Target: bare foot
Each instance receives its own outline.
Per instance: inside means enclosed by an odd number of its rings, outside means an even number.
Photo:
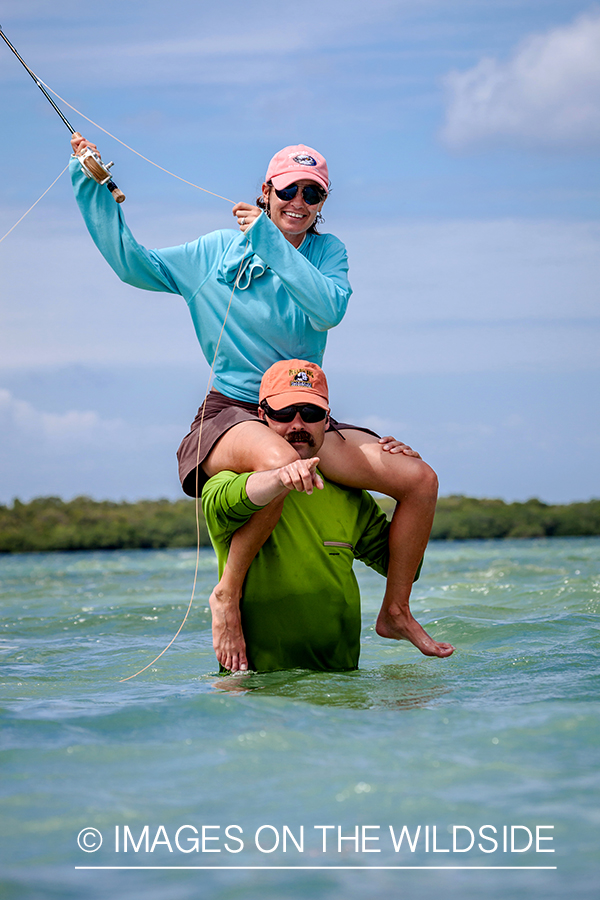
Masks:
[[[225,668],[232,672],[247,671],[248,667],[245,642],[242,630],[239,604],[241,596],[235,596],[230,593],[219,583],[214,589],[209,599],[209,603],[212,614],[212,625],[213,645],[218,662]]]
[[[382,608],[377,619],[376,628],[377,634],[385,638],[400,640],[408,640],[426,656],[449,657],[454,651],[454,647],[450,643],[437,642],[431,638],[410,612],[406,613],[392,606],[386,609]]]

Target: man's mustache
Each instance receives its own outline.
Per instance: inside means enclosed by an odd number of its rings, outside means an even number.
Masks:
[[[286,435],[286,439],[290,444],[297,443],[306,443],[311,447],[315,446],[315,442],[311,434],[306,431],[296,431],[290,433]]]

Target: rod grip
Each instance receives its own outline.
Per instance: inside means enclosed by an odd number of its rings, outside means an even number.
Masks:
[[[113,197],[117,203],[122,203],[126,198],[125,194],[121,191],[115,183],[111,180],[112,181],[107,182],[107,187],[110,191]]]

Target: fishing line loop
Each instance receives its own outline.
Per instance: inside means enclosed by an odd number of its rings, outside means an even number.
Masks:
[[[2,237],[0,237],[0,244],[18,225],[34,208],[51,189],[67,170],[70,164],[67,165],[44,192],[32,205]]]

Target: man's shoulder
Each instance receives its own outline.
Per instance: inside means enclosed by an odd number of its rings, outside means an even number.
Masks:
[[[217,504],[224,507],[232,505],[236,499],[242,500],[247,499],[245,487],[251,473],[239,473],[229,470],[222,470],[209,478],[202,490],[201,501],[203,510],[206,516],[209,509]]]
[[[211,477],[204,486],[202,493],[202,509],[211,539],[215,542],[229,541],[234,531],[243,525],[260,507],[250,501],[246,489],[246,483],[251,473],[244,473],[240,474],[226,470]]]
[[[234,471],[225,469],[218,472],[209,478],[206,482],[205,487],[229,481],[236,477],[239,477],[239,474]],[[245,473],[246,477],[251,473]]]
[[[239,474],[230,470],[222,470],[209,478],[206,482],[202,490],[202,499],[204,499],[205,494],[210,495],[218,486],[232,481]]]

